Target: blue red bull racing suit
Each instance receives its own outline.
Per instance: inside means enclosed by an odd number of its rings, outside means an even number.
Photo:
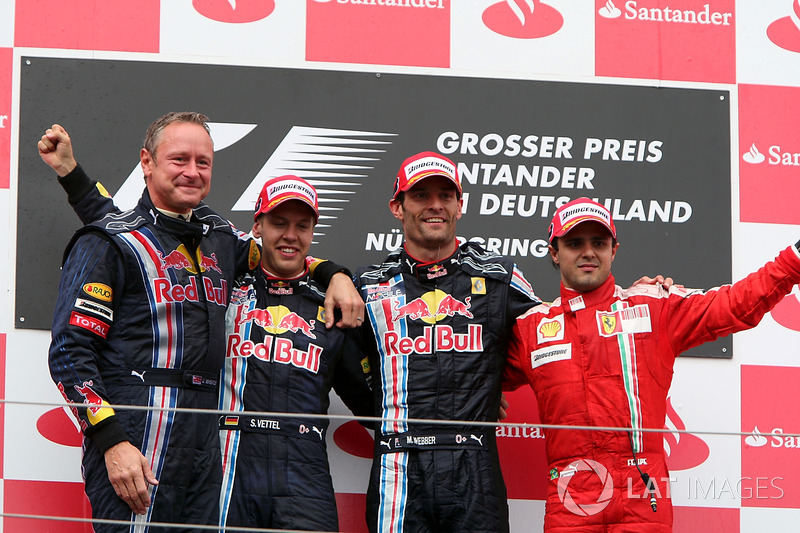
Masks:
[[[146,521],[218,525],[219,495],[222,474],[218,415],[165,411],[161,408],[217,409],[219,373],[226,356],[225,315],[235,275],[256,267],[261,256],[256,243],[202,203],[195,208],[190,222],[163,215],[154,207],[146,190],[135,209],[121,213],[79,166],[69,176],[59,179],[75,211],[84,222],[106,217],[79,230],[67,247],[53,322],[49,360],[51,376],[68,402],[87,404],[87,409],[72,409],[84,432],[83,471],[86,492],[95,518],[133,521],[135,525],[117,527],[95,523],[96,531],[147,531]],[[150,488],[151,505],[144,516],[134,515],[128,505],[116,495],[105,468],[104,451],[121,441],[131,441],[148,460],[159,484]],[[324,270],[318,267],[314,277],[324,284],[338,267],[326,261]],[[111,409],[108,404],[146,406],[153,410]]]
[[[121,214],[113,214],[80,230],[68,246],[54,315],[50,353],[50,374],[68,401],[89,404],[88,409],[73,409],[85,434],[83,464],[86,491],[95,517],[108,519],[207,524],[217,524],[217,505],[221,476],[217,416],[156,410],[112,410],[107,404],[125,404],[155,408],[217,408],[218,377],[225,355],[224,319],[237,264],[247,263],[252,243],[202,203],[194,211],[194,222],[182,221],[157,212],[146,191],[135,209]],[[139,447],[160,483],[150,487],[151,504],[145,516],[133,515],[128,505],[116,495],[106,472],[104,451],[125,439]],[[97,526],[98,531],[127,531],[127,526]]]
[[[368,368],[355,341],[355,330],[325,329],[323,315],[324,291],[305,274],[296,280],[272,279],[260,268],[238,281],[225,319],[228,333],[227,355],[222,374],[219,409],[234,412],[220,417],[220,438],[223,462],[223,487],[220,499],[220,525],[298,530],[339,531],[335,497],[329,470],[326,443],[328,422],[326,418],[264,415],[255,415],[251,412],[315,414],[327,414],[331,387],[357,416],[373,416],[372,392],[367,381]]]
[[[500,532],[508,530],[506,491],[498,461],[494,427],[475,426],[471,421],[497,421],[501,391],[500,383],[513,319],[539,303],[524,277],[511,261],[487,252],[474,243],[465,243],[444,261],[422,264],[402,250],[390,255],[383,264],[359,269],[355,281],[367,305],[368,322],[365,327],[378,414],[385,418],[375,436],[375,455],[367,496],[367,519],[370,532]],[[409,419],[464,420],[463,424],[445,425],[415,421]]]
[[[662,433],[635,431],[642,428],[663,429],[676,355],[688,349],[727,334],[754,327],[800,280],[800,252],[794,247],[784,250],[776,259],[737,283],[704,292],[673,287],[668,291],[654,285],[638,285],[625,290],[615,285],[612,275],[596,290],[580,293],[561,286],[561,296],[552,303],[539,306],[516,321],[506,374],[509,389],[527,383],[536,393],[541,423],[599,427],[595,430],[546,429],[546,451],[551,480],[547,498],[544,530],[556,533],[643,531],[665,533],[672,532],[672,509]],[[647,488],[643,473],[655,484]],[[606,428],[632,428],[631,432]]]

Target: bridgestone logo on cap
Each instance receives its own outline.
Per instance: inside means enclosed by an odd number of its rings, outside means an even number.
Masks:
[[[565,226],[568,221],[572,219],[589,215],[594,216],[603,220],[610,226],[611,222],[609,214],[606,210],[591,204],[580,204],[563,211],[560,215],[560,221],[562,226]]]
[[[300,195],[306,197],[312,204],[316,204],[316,195],[314,190],[297,181],[283,181],[268,187],[268,197],[272,199],[285,194]]]
[[[407,177],[410,178],[419,173],[435,171],[439,172],[443,171],[451,177],[455,176],[456,170],[454,166],[449,164],[445,161],[438,158],[428,157],[413,162],[412,164],[406,166],[404,170]]]

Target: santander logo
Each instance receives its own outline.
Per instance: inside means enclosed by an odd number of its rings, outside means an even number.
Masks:
[[[793,292],[785,297],[771,312],[773,319],[780,324],[785,327],[796,331],[800,331],[800,294],[796,285]]]
[[[793,0],[788,16],[779,19],[773,22],[767,29],[767,36],[773,43],[782,48],[794,52],[800,52],[800,0]]]
[[[483,13],[482,20],[487,27],[498,34],[519,39],[532,39],[546,37],[555,33],[563,27],[563,16],[554,8],[537,0],[506,0],[490,6]]]
[[[274,0],[193,0],[192,4],[196,11],[207,18],[217,21],[227,23],[247,23],[257,21],[265,18],[271,14],[275,8],[275,4]]]
[[[763,162],[766,158],[763,153],[759,151],[755,143],[753,143],[748,150],[742,155],[742,159],[746,162],[750,164],[758,164]]]
[[[731,26],[733,19],[733,13],[713,10],[708,2],[699,10],[686,9],[682,10],[669,7],[649,7],[639,6],[636,0],[626,0],[624,4],[624,20],[630,20],[690,24],[710,25],[715,26]],[[607,0],[605,4],[597,11],[600,16],[609,19],[615,19],[623,16],[622,10],[611,0]]]
[[[691,469],[705,462],[710,453],[708,445],[697,436],[687,433],[664,433],[664,445],[667,456],[667,463],[670,470],[674,471]],[[667,399],[667,414],[665,424],[665,429],[671,429],[683,431],[687,428],[671,404],[671,398]]]
[[[334,430],[333,437],[335,443],[341,450],[353,456],[372,460],[374,452],[374,438],[358,421],[348,421]]]
[[[606,4],[598,11],[599,15],[605,18],[616,18],[620,17],[622,13],[620,9],[616,6],[612,0],[607,0]]]
[[[65,407],[56,407],[43,414],[37,421],[36,426],[39,433],[45,438],[50,441],[64,446],[75,447],[80,447],[82,444],[82,434],[78,425],[74,418]]]
[[[744,438],[746,444],[751,447],[761,447],[767,444],[768,440],[759,430],[758,426],[755,426],[752,434]]]
[[[766,155],[760,151],[756,144],[752,143],[750,147],[741,155],[744,162],[751,164],[760,164],[767,161],[769,165],[794,166],[800,166],[800,152],[793,151],[793,149],[789,149],[783,148],[779,145],[775,144],[768,146]]]

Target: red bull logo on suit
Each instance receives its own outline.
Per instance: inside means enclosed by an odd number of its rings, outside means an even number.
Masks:
[[[469,310],[471,297],[467,297],[462,301],[437,289],[403,304],[398,301],[393,304],[392,322],[404,319],[420,320],[433,326],[424,326],[422,335],[415,338],[402,336],[396,331],[388,331],[384,333],[383,342],[389,355],[429,354],[440,351],[478,352],[483,350],[482,337],[482,324],[469,324],[467,333],[457,333],[451,325],[440,324],[436,322],[458,315],[471,319],[473,315]]]
[[[284,306],[271,306],[264,309],[258,309],[258,308],[243,312],[239,323],[253,322],[269,333],[274,334],[279,334],[289,331],[293,333],[300,332],[310,338],[315,339],[316,335],[312,332],[315,326],[316,320],[312,319],[307,321],[298,314]]]
[[[469,310],[471,297],[466,297],[463,302],[440,290],[436,289],[406,303],[402,304],[398,301],[394,304],[393,321],[408,317],[415,320],[422,320],[430,325],[447,317],[451,317],[457,314],[472,319],[473,315]]]
[[[316,336],[312,331],[316,322],[312,319],[307,321],[294,312],[283,306],[272,306],[265,309],[257,309],[246,310],[241,307],[236,322],[241,325],[252,323],[264,329],[269,335],[264,338],[263,342],[256,342],[236,332],[228,337],[227,357],[249,357],[253,356],[262,361],[293,365],[298,368],[302,368],[314,373],[318,372],[323,348],[310,342],[306,350],[295,348],[293,339],[275,336],[287,332],[300,333],[315,340]]]

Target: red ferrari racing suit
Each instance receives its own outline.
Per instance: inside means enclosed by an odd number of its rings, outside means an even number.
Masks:
[[[672,378],[674,360],[681,352],[721,336],[754,327],[800,280],[800,252],[793,246],[744,280],[704,292],[673,287],[668,291],[653,285],[641,285],[625,290],[615,285],[612,275],[596,290],[580,293],[561,286],[560,297],[551,304],[538,306],[516,320],[506,372],[506,389],[529,383],[536,394],[541,424],[598,427],[592,430],[546,430],[546,451],[551,480],[546,503],[545,531],[558,532],[643,530],[658,532],[672,531],[672,511],[668,489],[669,476],[663,444],[663,433],[635,431],[642,428],[664,428],[666,401]],[[636,465],[656,483],[649,493]],[[649,495],[657,497],[657,512],[652,510]],[[599,429],[627,427],[633,431]]]

